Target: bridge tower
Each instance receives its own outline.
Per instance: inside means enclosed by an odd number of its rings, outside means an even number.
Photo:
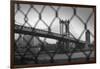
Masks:
[[[86,41],[85,39],[86,42],[85,49],[88,49],[90,42],[90,31],[88,29],[86,32],[86,39],[85,37]]]
[[[60,20],[59,24],[60,23],[60,33],[62,35],[62,37],[67,37],[68,38],[70,37],[70,32],[69,32],[69,20]],[[63,49],[66,50],[67,49],[68,50],[69,49],[69,40],[66,41],[66,42],[59,41],[59,44],[61,44],[60,49],[64,50]],[[64,48],[62,49],[62,48]]]
[[[87,25],[85,24],[86,33],[85,34],[85,41],[86,41],[85,45],[85,49],[88,49],[90,42],[90,32],[87,28]]]

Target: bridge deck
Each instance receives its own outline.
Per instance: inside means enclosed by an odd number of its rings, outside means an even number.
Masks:
[[[46,31],[34,28],[23,26],[15,24],[15,33],[18,33],[28,35],[32,35],[37,36],[50,38],[59,40],[64,41],[70,40],[68,41],[72,42],[77,43],[85,44],[85,41],[80,40],[79,42],[77,39],[76,39],[69,37],[63,36],[60,34]]]

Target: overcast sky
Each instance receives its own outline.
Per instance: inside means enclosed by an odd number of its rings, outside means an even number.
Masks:
[[[70,32],[77,38],[78,38],[84,29],[84,26],[80,20],[75,16],[70,22],[69,29],[70,27]],[[45,7],[41,15],[42,15],[42,19],[45,21],[48,26],[49,26],[53,19],[54,19],[55,15],[55,11],[49,6],[45,6]],[[73,9],[70,7],[63,7],[63,6],[59,9],[58,14],[59,18],[65,20],[69,20],[73,14]],[[92,8],[82,8],[78,7],[77,10],[77,15],[79,15],[81,17],[84,22],[86,22],[86,21],[93,10]],[[33,9],[31,9],[30,13],[29,11],[27,18],[28,16],[28,22],[33,28],[39,18],[39,16],[37,12]],[[18,11],[17,13],[16,10],[17,6],[15,4],[15,13],[16,11],[15,20],[15,24],[23,25],[24,23],[24,15],[20,12]],[[56,18],[51,27],[51,31],[56,33],[60,33],[59,23],[59,19],[57,18]],[[94,36],[94,16],[93,14],[89,21],[87,25],[87,27]],[[21,7],[20,9],[24,12],[25,15],[30,7],[30,5],[28,4],[20,4],[20,8]],[[36,28],[40,29],[47,30],[47,26],[41,21],[39,21],[39,22],[36,27]],[[34,6],[38,12],[41,12],[41,10],[43,7],[43,5],[34,5]],[[52,39],[50,39],[45,40],[49,43],[54,43],[57,41]],[[86,41],[85,40],[85,33],[84,33],[81,39],[82,40]],[[59,7],[57,6],[51,6],[56,9]],[[93,41],[93,37],[91,35],[91,42]],[[16,39],[19,35],[15,35]],[[39,38],[42,40],[45,38]],[[27,23],[26,26],[29,26]]]

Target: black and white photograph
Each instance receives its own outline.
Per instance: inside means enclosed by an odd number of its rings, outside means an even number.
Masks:
[[[11,23],[13,26],[12,31],[13,29],[12,36],[15,38],[12,38],[12,46],[11,52],[12,56],[12,65],[15,65],[15,67],[24,67],[25,65],[34,66],[39,66],[56,65],[60,65],[64,64],[65,65],[76,64],[95,63],[96,61],[96,49],[95,42],[96,44],[95,35],[96,37],[95,30],[95,14],[96,16],[95,6],[89,5],[81,5],[63,4],[50,3],[34,2],[30,2],[12,1],[13,3],[11,7],[12,9],[12,13],[11,17],[12,19]]]

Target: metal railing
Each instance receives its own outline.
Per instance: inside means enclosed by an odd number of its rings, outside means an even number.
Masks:
[[[56,63],[61,60],[64,62],[65,60],[69,62],[76,58],[75,57],[79,56],[78,59],[81,58],[86,58],[86,62],[88,62],[93,56],[93,51],[94,53],[93,46],[94,38],[94,34],[92,30],[94,30],[93,25],[94,27],[94,23],[93,19],[94,13],[92,8],[87,8],[71,7],[67,7],[47,5],[43,5],[25,4],[15,4],[15,63],[18,64],[27,64],[31,63],[35,64],[44,63]],[[71,27],[78,25],[76,28],[77,30],[74,32],[78,31],[80,34],[77,38],[75,35],[71,30],[75,29]],[[51,41],[47,42],[47,39],[50,39],[48,38],[54,39],[56,42],[52,44],[48,43]],[[60,55],[62,56],[59,59],[59,60],[55,57]],[[58,25],[60,26],[59,27],[56,31],[53,30],[55,30]],[[40,37],[44,38],[44,40],[43,41]],[[83,11],[88,11],[86,12],[80,13]],[[82,27],[82,29],[80,32],[80,27]],[[82,39],[83,35],[85,40]],[[91,23],[91,18],[92,20],[93,23]],[[76,56],[72,56],[75,54],[76,54]],[[84,17],[84,15],[86,16],[88,17]],[[76,19],[76,23],[75,20],[74,19]],[[54,24],[59,24],[57,25],[56,25]],[[58,30],[58,32],[56,32],[57,30]],[[84,57],[79,57],[82,56]],[[83,19],[82,17],[83,15]],[[74,21],[75,23],[73,23]],[[80,25],[78,24],[80,23]],[[90,26],[91,24],[91,28]],[[42,27],[43,25],[43,29]],[[80,55],[77,55],[78,54]]]

